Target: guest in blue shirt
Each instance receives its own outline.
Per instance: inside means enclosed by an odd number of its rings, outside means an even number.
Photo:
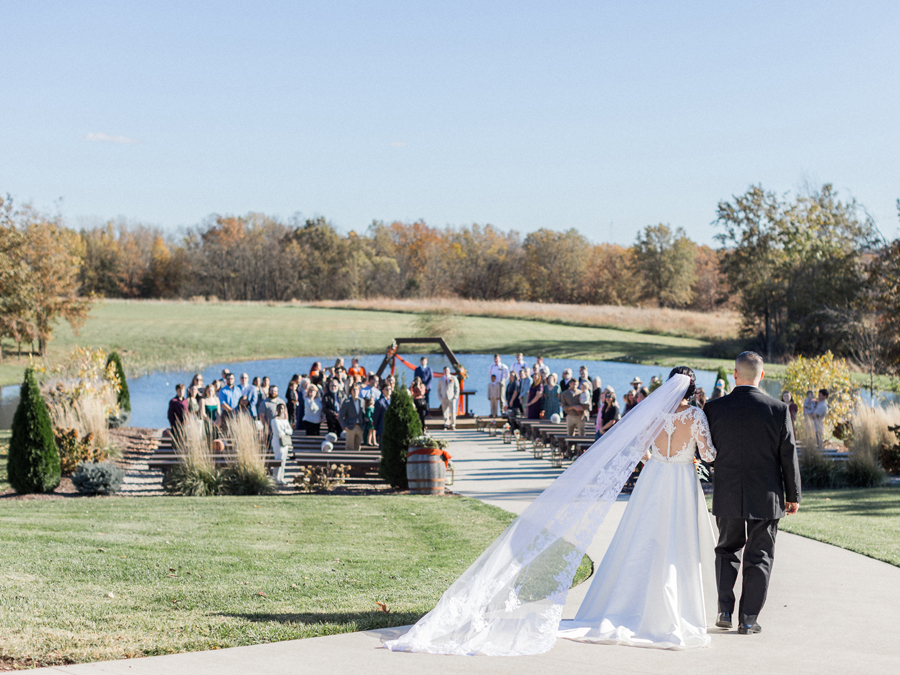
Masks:
[[[381,393],[379,389],[378,378],[375,374],[370,374],[368,378],[368,384],[361,387],[360,394],[360,398],[367,400],[371,399],[374,401],[381,397]]]
[[[431,386],[433,378],[433,371],[428,365],[428,361],[427,357],[422,357],[420,360],[420,366],[416,367],[414,371],[414,378],[419,377],[426,390],[426,395],[425,395],[427,410],[430,410],[430,398]]]
[[[218,397],[222,408],[224,417],[228,417],[232,416],[239,406],[240,401],[242,394],[241,387],[235,385],[235,381],[234,374],[230,372],[226,374],[225,386],[220,389],[218,393]]]

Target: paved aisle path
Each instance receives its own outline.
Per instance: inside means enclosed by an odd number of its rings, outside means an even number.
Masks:
[[[141,675],[168,673],[191,675],[296,675],[300,673],[387,675],[420,675],[424,672],[487,673],[494,675],[569,675],[605,673],[657,673],[693,675],[786,674],[900,673],[900,568],[797,536],[780,533],[768,603],[760,619],[765,631],[759,635],[747,636],[712,629],[713,643],[709,650],[678,652],[584,644],[561,640],[551,652],[533,657],[501,658],[395,654],[379,648],[382,641],[403,633],[402,628],[185,654],[41,669],[45,671],[90,675],[106,673]],[[546,460],[539,460],[478,432],[459,431],[450,450],[457,468],[455,491],[518,513],[557,475]],[[618,502],[588,553],[595,561],[599,560],[626,504]],[[573,590],[564,615],[572,616],[589,582]]]

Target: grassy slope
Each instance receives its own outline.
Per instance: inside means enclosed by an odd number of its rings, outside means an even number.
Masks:
[[[383,352],[394,337],[415,335],[416,315],[388,312],[316,308],[293,305],[157,302],[109,302],[96,305],[77,338],[66,324],[57,328],[50,346],[51,356],[66,353],[76,344],[119,349],[126,355],[126,367],[134,371],[170,366],[192,368],[201,363],[213,363],[219,361],[300,356]],[[534,321],[462,316],[459,320],[459,335],[448,340],[452,348],[461,352],[486,353],[543,352],[546,356],[600,359],[624,359],[666,365],[685,362],[698,367],[712,367],[727,362],[701,358],[698,353],[705,343],[701,340],[598,328],[571,326]],[[20,383],[25,360],[7,359],[0,367],[0,384]]]
[[[411,623],[432,608],[439,596],[511,520],[512,514],[465,498],[365,497],[310,497],[258,498],[104,498],[0,503],[0,574],[3,598],[0,604],[0,656],[24,663],[28,656],[43,664],[116,658],[243,645]],[[385,602],[391,613],[379,612],[375,601]]]
[[[841,547],[900,567],[900,489],[893,488],[814,491],[804,493],[800,513],[781,520],[780,529]]]

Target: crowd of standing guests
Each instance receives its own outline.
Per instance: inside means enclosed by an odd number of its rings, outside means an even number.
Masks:
[[[346,437],[347,449],[356,450],[364,443],[375,446],[380,444],[385,414],[397,381],[392,374],[382,379],[366,370],[355,357],[347,368],[343,358],[338,358],[332,367],[323,368],[321,362],[314,362],[306,374],[295,374],[288,383],[282,398],[280,389],[267,376],[250,378],[247,373],[241,373],[239,383],[231,371],[224,368],[219,379],[205,384],[202,373],[195,375],[190,385],[176,384],[176,395],[169,401],[168,422],[174,430],[190,419],[204,427],[210,440],[221,436],[234,416],[243,415],[254,421],[261,432],[265,432],[270,446],[278,456],[293,429],[302,429],[308,437],[321,435],[323,422],[327,433]],[[423,425],[429,409],[431,392],[433,385],[445,411],[445,427],[456,428],[456,401],[451,399],[459,397],[459,382],[445,367],[443,375],[436,378],[425,356],[415,370],[410,392]]]
[[[568,436],[585,436],[588,420],[594,419],[593,435],[598,439],[663,383],[658,376],[653,376],[646,387],[640,377],[634,378],[629,389],[623,393],[621,403],[613,386],[603,386],[600,377],[591,377],[586,366],[580,366],[577,378],[571,369],[565,368],[559,375],[551,373],[542,356],[538,356],[533,364],[527,363],[523,354],[519,353],[511,367],[504,364],[500,355],[496,353],[488,372],[489,380],[487,395],[490,403],[491,417],[506,416],[514,429],[518,419],[542,419],[565,422]],[[708,399],[705,390],[698,388],[690,403],[702,409]],[[726,395],[725,382],[719,379],[709,400]]]

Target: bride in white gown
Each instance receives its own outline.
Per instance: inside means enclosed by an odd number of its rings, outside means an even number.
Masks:
[[[707,619],[715,610],[714,554],[715,538],[703,493],[695,469],[694,459],[696,450],[705,461],[712,462],[716,457],[705,414],[683,400],[677,411],[666,415],[663,431],[650,446],[643,459],[645,463],[612,542],[596,571],[595,578],[573,621],[561,621],[559,636],[585,641],[671,649],[688,649],[708,646]]]
[[[694,372],[682,367],[673,370],[668,381],[629,413],[562,474],[501,534],[443,595],[436,607],[399,638],[383,644],[390,650],[450,654],[521,655],[542,653],[552,648],[558,636],[581,640],[678,649],[707,647],[705,599],[714,613],[715,592],[703,590],[704,579],[712,580],[713,530],[693,463],[694,448],[707,460],[715,457],[704,414],[686,405],[694,389]],[[642,457],[647,460],[617,531],[574,621],[560,622],[565,599],[583,555],[632,471]]]

